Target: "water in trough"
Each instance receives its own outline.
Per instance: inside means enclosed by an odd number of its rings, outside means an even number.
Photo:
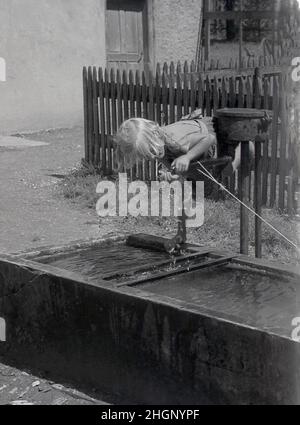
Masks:
[[[232,264],[215,267],[157,279],[151,282],[144,282],[138,285],[138,289],[183,301],[189,304],[200,306],[218,317],[224,317],[229,320],[244,324],[290,338],[292,328],[291,323],[293,318],[300,316],[300,286],[297,279],[286,275],[243,267]],[[92,280],[99,280],[104,275],[118,271],[121,275],[113,283],[122,281],[122,274],[134,267],[149,265],[149,275],[153,272],[153,263],[169,259],[170,264],[159,269],[161,271],[168,271],[172,268],[184,267],[188,270],[190,264],[205,260],[207,256],[201,259],[184,262],[180,266],[169,254],[134,248],[121,243],[116,243],[58,255],[42,261],[59,268],[72,271]],[[145,275],[145,271],[127,277],[123,279],[128,281]]]

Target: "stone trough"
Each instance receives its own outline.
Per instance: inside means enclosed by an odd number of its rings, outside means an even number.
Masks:
[[[123,239],[111,239],[34,252],[16,256],[3,256],[0,260],[0,318],[6,329],[0,344],[1,361],[49,378],[87,390],[97,389],[113,394],[133,403],[162,404],[300,404],[300,345],[292,339],[292,319],[300,315],[300,284],[298,271],[285,267],[188,244],[184,254],[175,259],[167,254],[128,246]]]

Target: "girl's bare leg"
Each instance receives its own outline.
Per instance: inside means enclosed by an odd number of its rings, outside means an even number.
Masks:
[[[235,152],[235,156],[233,161],[232,162],[233,173],[239,169],[241,162],[241,143],[236,147]],[[254,143],[252,142],[249,143],[250,157],[251,162],[254,158],[255,150]]]

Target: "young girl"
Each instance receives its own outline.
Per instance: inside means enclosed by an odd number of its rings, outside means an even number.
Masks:
[[[167,126],[161,127],[155,122],[140,118],[132,118],[125,121],[120,127],[115,137],[116,149],[116,159],[119,171],[130,168],[135,164],[143,159],[148,160],[157,159],[162,165],[160,172],[160,178],[169,181],[180,178],[177,174],[184,174],[188,178],[188,171],[191,163],[201,159],[207,159],[216,157],[216,148],[217,142],[212,117],[204,117],[196,110],[191,114],[183,118],[179,121]],[[240,164],[240,144],[235,150],[233,161],[226,168],[223,172],[228,175],[236,171]],[[253,151],[253,146],[250,146],[250,150]]]
[[[139,161],[144,159],[149,160],[157,159],[164,166],[160,172],[160,178],[170,181],[179,177],[171,173],[173,172],[182,174],[188,172],[191,162],[204,158],[212,158],[215,154],[216,142],[216,138],[212,123],[212,118],[197,118],[198,115],[195,113],[173,124],[162,127],[152,121],[140,118],[133,118],[126,121],[121,125],[115,137],[116,147],[116,158],[119,170],[129,168]]]

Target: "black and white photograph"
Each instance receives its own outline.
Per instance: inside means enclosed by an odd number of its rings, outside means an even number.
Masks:
[[[93,421],[82,415],[86,423],[94,424],[112,420],[129,422],[154,420],[206,422],[203,409],[208,406],[277,406],[300,405],[300,0],[0,0],[0,407],[33,417],[42,406],[78,406],[86,412],[93,406]]]

